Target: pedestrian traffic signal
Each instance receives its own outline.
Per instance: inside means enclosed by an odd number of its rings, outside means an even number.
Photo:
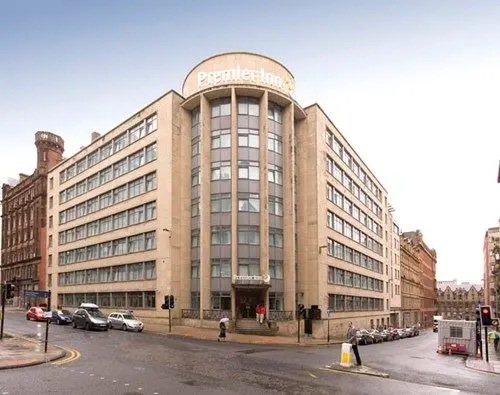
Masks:
[[[175,307],[175,302],[174,295],[169,295],[169,308],[172,309]]]
[[[305,318],[306,310],[303,304],[299,304],[298,306],[297,313],[298,318]]]
[[[492,324],[491,308],[492,307],[484,305],[486,306],[481,306],[480,310],[481,316],[481,322],[483,326],[491,326]]]
[[[169,309],[170,303],[170,295],[165,295],[164,298],[164,304],[161,305],[161,309]]]
[[[6,299],[10,299],[14,298],[15,285],[10,283],[6,283],[5,286]]]

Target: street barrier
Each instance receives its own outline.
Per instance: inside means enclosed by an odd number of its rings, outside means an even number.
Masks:
[[[342,343],[340,365],[345,367],[349,367],[353,366],[352,359],[351,351],[352,349],[352,344],[348,343]]]

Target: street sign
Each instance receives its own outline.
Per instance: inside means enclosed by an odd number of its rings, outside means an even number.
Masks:
[[[31,297],[48,298],[49,296],[49,292],[47,291],[35,291],[32,290],[28,291],[24,291],[25,298],[26,297]]]

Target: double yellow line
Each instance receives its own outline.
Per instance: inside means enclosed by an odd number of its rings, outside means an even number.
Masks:
[[[65,358],[52,362],[52,365],[54,365],[58,366],[72,362],[80,358],[81,357],[81,353],[77,350],[75,349],[65,348],[58,346],[63,349],[64,349],[67,353]]]

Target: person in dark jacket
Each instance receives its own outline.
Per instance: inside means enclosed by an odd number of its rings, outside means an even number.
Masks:
[[[219,323],[220,332],[218,338],[219,343],[221,340],[221,339],[225,340],[226,338],[226,321],[223,319],[221,319]]]
[[[357,331],[354,327],[351,321],[348,324],[347,336],[348,342],[352,345],[352,349],[355,355],[357,363],[358,366],[362,365],[361,359],[359,354],[358,347]]]

